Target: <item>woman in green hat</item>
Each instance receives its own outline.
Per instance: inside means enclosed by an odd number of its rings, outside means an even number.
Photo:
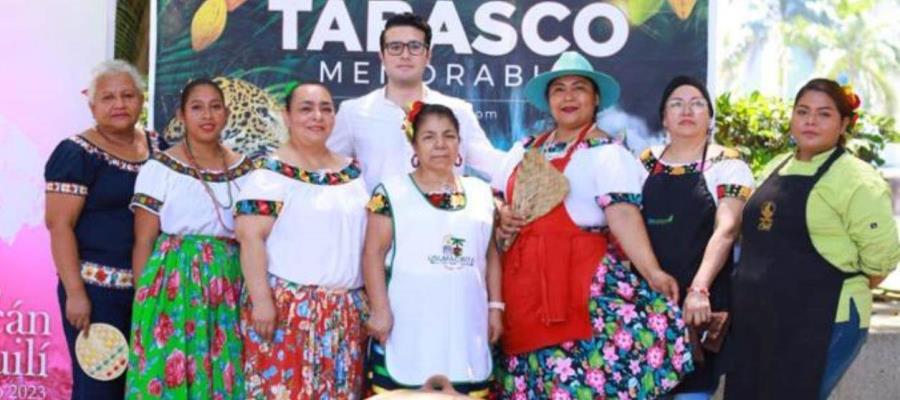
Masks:
[[[642,185],[645,173],[639,162],[622,146],[596,127],[596,112],[616,104],[621,89],[612,77],[594,70],[590,63],[576,51],[563,53],[550,71],[534,77],[526,86],[526,98],[537,108],[551,113],[556,128],[518,142],[510,151],[492,185],[507,202],[521,207],[522,200],[515,197],[517,188],[528,198],[529,171],[542,170],[542,180],[559,173],[569,183],[558,204],[542,205],[549,211],[538,217],[531,216],[503,256],[502,296],[505,302],[503,348],[498,377],[502,398],[524,399],[529,398],[576,399],[657,397],[674,387],[693,367],[684,323],[677,307],[678,289],[676,281],[661,269],[651,248],[640,211]],[[548,168],[522,167],[527,152],[529,164],[548,163]],[[630,270],[627,260],[637,271]]]

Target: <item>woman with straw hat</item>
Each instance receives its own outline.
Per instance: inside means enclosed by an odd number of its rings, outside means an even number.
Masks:
[[[523,140],[512,148],[492,185],[526,222],[503,255],[502,295],[505,302],[503,347],[498,380],[502,398],[654,398],[673,388],[692,365],[687,337],[678,307],[678,283],[660,268],[651,248],[640,211],[642,181],[645,175],[640,164],[626,149],[596,127],[596,113],[615,104],[620,94],[619,84],[609,75],[595,71],[587,59],[575,52],[566,52],[556,61],[551,71],[535,76],[525,87],[526,98],[538,109],[551,112],[556,128]],[[632,271],[626,263],[627,258],[638,272]]]

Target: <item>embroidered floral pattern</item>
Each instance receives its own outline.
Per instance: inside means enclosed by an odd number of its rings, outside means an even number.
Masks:
[[[391,206],[388,199],[385,194],[377,192],[372,195],[366,207],[369,211],[373,213],[390,217],[392,214]]]
[[[609,144],[617,143],[618,141],[610,137],[594,137],[592,138],[588,138],[575,145],[576,150],[577,149],[591,148]],[[545,154],[561,153],[566,149],[568,142],[561,141],[559,142],[547,142],[543,143],[543,150]],[[541,135],[533,135],[523,139],[523,147],[526,149],[530,149]]]
[[[81,135],[76,135],[69,138],[72,141],[84,149],[87,153],[98,156],[110,165],[119,169],[130,172],[137,173],[145,161],[137,162],[126,161],[115,156],[103,150],[86,139]],[[154,131],[148,131],[147,136],[149,140],[151,154],[159,154],[159,135]]]
[[[128,289],[133,287],[133,274],[131,270],[112,267],[99,264],[87,261],[82,261],[80,274],[85,283],[97,286],[119,289]]]
[[[732,197],[737,198],[744,201],[748,200],[752,192],[751,188],[747,186],[736,184],[723,184],[717,186],[717,198],[720,199],[727,197]]]
[[[435,192],[421,193],[430,204],[434,207],[442,210],[455,211],[465,208],[467,202],[467,198],[464,191],[451,192],[453,193],[441,192]],[[389,200],[382,186],[377,186],[366,207],[370,211],[376,214],[387,216],[392,216],[392,208]]]
[[[59,193],[83,196],[87,196],[88,192],[87,186],[82,185],[73,183],[63,182],[46,181],[45,192]]]
[[[235,215],[251,215],[270,216],[277,217],[280,213],[284,203],[279,201],[257,200],[247,199],[249,200],[241,200],[236,203],[235,210]]]
[[[515,356],[502,356],[497,366],[497,382],[500,399],[634,399],[655,398],[674,388],[685,374],[694,370],[690,344],[680,310],[662,295],[650,289],[648,283],[633,272],[610,250],[598,266],[590,287],[589,311],[593,326],[593,338],[585,340],[571,341]]]
[[[604,209],[611,205],[619,203],[625,203],[632,204],[640,208],[642,205],[642,195],[639,193],[609,193],[602,196],[598,196],[596,199],[597,204],[603,209]]]
[[[429,193],[422,193],[433,207],[444,210],[459,210],[464,208],[467,202],[466,196],[464,192],[455,192],[451,193],[441,192],[433,192]]]
[[[341,170],[336,172],[332,171],[325,171],[321,172],[309,171],[289,165],[277,159],[267,157],[261,158],[257,161],[257,168],[267,169],[306,183],[320,185],[338,185],[347,183],[357,178],[361,175],[361,170],[358,161],[354,159],[345,167]]]
[[[241,328],[245,349],[244,369],[247,385],[247,399],[359,399],[363,388],[363,363],[367,338],[362,324],[368,312],[363,290],[329,290],[313,286],[305,286],[274,277],[269,280],[275,302],[276,324],[272,340],[264,340],[253,330],[251,315],[252,305],[246,291],[242,294]]]
[[[146,209],[154,213],[154,214],[158,214],[163,204],[163,202],[151,196],[141,193],[136,193],[132,196],[132,200],[130,206],[133,210],[133,207],[138,206]]]
[[[254,169],[254,162],[249,158],[245,156],[238,165],[229,168],[227,171],[213,172],[205,170],[199,170],[184,164],[165,153],[158,153],[155,157],[155,159],[174,171],[182,174],[187,175],[199,180],[203,180],[209,182],[226,182],[242,176],[250,172]]]
[[[698,173],[702,163],[704,170],[707,170],[720,161],[731,159],[740,159],[740,155],[735,149],[726,148],[717,156],[711,159],[707,160],[705,164],[698,160],[688,164],[674,165],[668,165],[659,161],[651,149],[647,149],[640,155],[640,160],[650,175],[662,174],[675,175],[680,175]]]
[[[648,161],[644,161],[644,165],[645,167],[651,175],[663,174],[672,175],[678,175],[693,174],[699,172],[700,165],[699,161],[693,163],[681,165],[667,165],[657,161],[650,163]],[[705,167],[706,168],[710,167],[708,162]]]

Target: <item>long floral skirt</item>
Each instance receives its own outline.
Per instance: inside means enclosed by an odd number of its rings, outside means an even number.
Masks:
[[[195,235],[180,236],[163,234],[157,239],[154,250],[137,284],[133,311],[131,346],[127,379],[127,399],[245,399],[242,368],[242,344],[239,329],[239,300],[242,283],[237,244],[234,240]]]
[[[245,343],[245,357],[244,370],[247,381],[247,397],[255,399],[307,399],[318,400],[362,398],[363,380],[363,365],[366,335],[363,324],[368,312],[366,299],[362,290],[331,290],[315,286],[301,285],[272,276],[269,281],[273,291],[276,310],[276,327],[271,341],[263,340],[252,327],[252,305],[248,295],[244,293],[241,325]]]
[[[609,251],[598,267],[590,287],[591,295],[589,310],[593,325],[594,336],[587,340],[572,341],[513,356],[501,356],[496,368],[499,397],[505,399],[602,399],[655,398],[674,388],[684,375],[693,370],[689,341],[680,310],[662,295],[651,290],[646,282],[617,259],[613,251]]]

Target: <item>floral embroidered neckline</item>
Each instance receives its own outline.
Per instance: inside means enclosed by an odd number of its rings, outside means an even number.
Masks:
[[[453,211],[465,208],[467,201],[466,195],[462,190],[457,192],[450,193],[444,192],[434,192],[422,193],[424,196],[433,207],[443,210],[448,210]]]
[[[616,140],[610,137],[595,137],[591,138],[588,138],[576,144],[575,145],[575,149],[593,148],[598,146],[616,143]],[[561,153],[565,151],[569,143],[564,141],[557,141],[553,142],[544,142],[542,146],[545,154]],[[523,144],[524,149],[530,149],[541,135],[534,135],[527,138]]]
[[[640,159],[646,170],[652,175],[660,174],[675,175],[693,174],[701,172],[701,164],[703,164],[704,172],[709,169],[718,162],[728,159],[740,159],[739,153],[735,150],[726,148],[717,156],[707,160],[704,165],[702,160],[697,160],[690,163],[682,164],[674,164],[670,165],[658,159],[651,149],[647,148],[641,156]]]
[[[258,168],[267,169],[281,174],[287,177],[311,184],[318,185],[339,185],[347,183],[358,178],[361,174],[361,169],[357,160],[353,158],[348,165],[338,171],[330,171],[326,170],[316,171],[310,171],[294,166],[288,164],[274,157],[267,157],[258,159]]]
[[[105,162],[114,167],[128,172],[137,173],[142,165],[156,154],[159,153],[159,135],[154,131],[145,131],[145,136],[148,142],[150,155],[147,159],[140,161],[131,161],[120,158],[104,150],[90,141],[81,134],[75,135],[68,139],[78,145],[88,153],[102,158]]]
[[[254,167],[253,163],[248,157],[244,156],[236,163],[229,167],[227,171],[217,171],[199,170],[191,166],[185,164],[166,153],[160,152],[153,158],[167,167],[178,173],[190,176],[196,179],[211,182],[224,182],[229,181],[244,175],[252,171]]]
[[[465,208],[467,203],[467,198],[464,189],[451,192],[439,191],[441,192],[428,192],[422,191],[413,177],[411,173],[409,177],[414,186],[425,199],[434,207],[441,210],[455,211],[460,210]]]

